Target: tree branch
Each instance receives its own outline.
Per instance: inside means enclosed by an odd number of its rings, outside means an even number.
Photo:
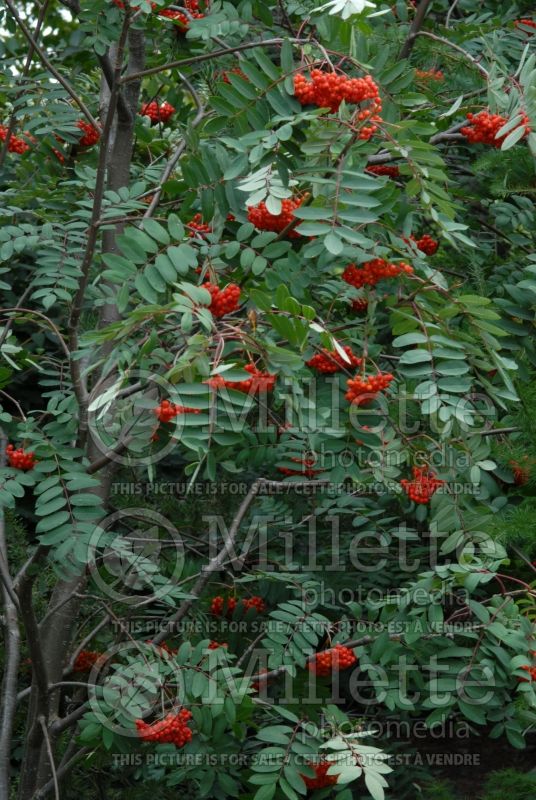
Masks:
[[[426,16],[431,0],[421,0],[421,1],[417,9],[406,40],[401,50],[399,58],[402,59],[408,58],[413,48],[418,34]]]
[[[161,66],[129,74],[123,77],[121,82],[125,83],[168,70],[198,64],[210,60],[219,58],[222,56],[244,51],[255,48],[268,46],[281,45],[287,41],[297,44],[304,44],[309,42],[305,40],[290,38],[286,39],[280,38],[275,38],[241,44],[233,47],[229,47],[196,56],[167,63]]]
[[[429,38],[442,43],[459,52],[475,66],[488,81],[490,75],[489,71],[476,59],[464,49],[458,45],[445,38],[429,32],[427,31],[420,31],[415,34],[415,36],[425,36]]]
[[[12,1],[13,0],[4,0],[21,31],[39,57],[45,67],[63,87],[76,104],[87,119],[94,128],[98,129],[99,127],[97,122],[85,104],[70,85],[66,79],[60,74],[52,64],[42,49],[37,43],[25,23],[19,15]]]
[[[13,602],[12,593],[7,590],[6,584],[3,586],[5,644],[5,659],[2,683],[2,705],[0,711],[0,797],[9,798],[9,782],[11,755],[12,735],[17,699],[17,684],[20,655],[20,632],[17,613],[17,605]],[[0,509],[0,549],[3,560],[7,561],[7,548],[5,534],[4,514]],[[5,441],[3,437],[0,445],[2,453],[2,462],[5,458]]]
[[[38,40],[48,7],[49,0],[45,0],[39,11],[32,43],[30,43],[24,66],[17,81],[18,85],[23,84],[24,79],[28,72],[30,67],[35,49],[35,44]],[[8,150],[10,139],[15,128],[16,118],[15,111],[13,111],[9,120],[4,141],[0,153],[0,168],[3,166]],[[14,108],[24,93],[24,88],[20,88],[13,102]]]
[[[158,186],[155,191],[154,195],[148,208],[144,215],[144,219],[150,218],[153,214],[158,205],[164,183],[168,180],[180,158],[186,148],[186,134],[168,161],[164,170],[160,178]],[[198,94],[188,79],[183,75],[179,73],[180,80],[184,84],[191,95],[197,109],[197,112],[192,123],[192,128],[195,129],[204,118],[204,108],[202,103]]]
[[[49,761],[52,774],[52,779],[56,800],[60,800],[59,787],[52,749],[44,717],[40,715],[39,720],[42,729]]]
[[[173,616],[168,620],[163,628],[150,642],[156,646],[162,642],[170,629],[184,618],[192,605],[198,598],[213,574],[223,566],[227,556],[234,546],[241,524],[250,506],[262,488],[283,488],[291,490],[305,486],[316,486],[325,485],[326,481],[308,481],[296,483],[286,483],[282,481],[274,481],[258,478],[251,486],[246,496],[240,505],[224,541],[223,547],[201,572],[191,592],[193,596],[185,601]]]
[[[108,149],[119,91],[119,83],[125,48],[130,22],[130,15],[126,12],[120,35],[113,78],[113,86],[102,134],[100,141],[99,156],[93,206],[86,247],[81,267],[81,276],[78,288],[74,298],[69,321],[69,338],[70,346],[73,356],[78,347],[78,329],[82,312],[85,295],[89,281],[90,270],[97,243],[98,229],[97,224],[101,214],[103,198],[106,185],[106,169],[108,154]],[[81,375],[80,364],[75,358],[71,357],[71,372],[75,393],[83,414],[87,398],[87,390]]]

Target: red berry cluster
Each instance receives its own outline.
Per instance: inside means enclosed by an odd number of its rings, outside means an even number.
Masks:
[[[402,479],[400,483],[403,489],[411,500],[418,504],[427,504],[432,496],[440,486],[444,484],[444,481],[437,478],[433,472],[424,467],[412,467],[413,480]]]
[[[188,237],[193,238],[196,234],[211,233],[213,228],[207,223],[203,223],[202,216],[200,213],[196,213],[192,219],[187,223],[187,227],[191,230],[188,231]]]
[[[315,773],[315,777],[313,778],[303,775],[301,776],[307,788],[312,791],[336,784],[338,779],[338,775],[327,775],[328,769],[334,765],[330,762],[324,760],[314,764],[307,764],[311,766]]]
[[[172,419],[178,415],[187,413],[198,414],[202,413],[199,409],[177,405],[167,400],[163,400],[153,411],[160,422],[167,423]]]
[[[329,108],[333,114],[338,110],[343,100],[350,104],[357,104],[370,101],[369,107],[359,112],[358,118],[361,122],[369,119],[372,124],[381,120],[379,114],[382,108],[378,87],[370,75],[360,78],[349,78],[345,75],[313,69],[309,75],[309,79],[303,74],[296,75],[294,79],[294,88],[295,96],[302,105],[315,105],[322,108]],[[377,124],[363,126],[359,135],[360,139],[369,139],[377,129]]]
[[[80,129],[83,133],[83,136],[79,139],[78,143],[80,146],[87,147],[95,145],[100,140],[100,133],[94,126],[84,120],[80,120],[76,123],[76,127]]]
[[[432,256],[435,254],[439,246],[439,242],[431,237],[429,234],[425,234],[415,241],[415,242],[419,250],[423,252],[427,255]]]
[[[226,381],[225,384],[228,387],[247,394],[263,394],[274,389],[276,379],[276,375],[258,370],[253,364],[247,364],[244,368],[252,377],[242,381]]]
[[[295,469],[283,467],[277,467],[278,471],[287,476],[298,475],[312,478],[325,470],[320,469],[314,469],[313,467],[316,463],[315,457],[302,459],[298,457],[291,457],[290,460],[301,465],[301,469]]]
[[[353,405],[366,405],[377,397],[378,393],[388,388],[394,377],[391,373],[383,373],[379,372],[376,376],[357,376],[347,381],[348,390],[344,397]]]
[[[515,27],[519,28],[521,25],[534,28],[536,29],[536,21],[533,20],[528,18],[522,18],[520,19],[515,21],[514,23]],[[531,34],[527,32],[529,36],[533,35]]]
[[[467,114],[467,118],[471,124],[461,128],[461,132],[471,144],[479,143],[486,144],[498,148],[500,148],[507,135],[496,138],[497,133],[509,119],[497,114],[492,114],[487,111],[483,111],[476,115],[471,113]],[[529,120],[526,114],[523,114],[519,127],[524,126],[525,129],[524,136],[527,136],[530,132]]]
[[[226,71],[222,71],[221,76],[223,82],[230,84],[231,82],[229,76],[234,74],[246,80],[247,80],[247,77],[243,71],[238,67],[236,67]]]
[[[345,361],[341,355],[336,351],[331,351],[324,347],[321,352],[314,355],[311,359],[306,362],[307,366],[312,368],[323,374],[334,374],[334,373],[350,367],[356,367],[363,363],[361,359],[353,354],[351,347],[346,345],[342,347],[348,357],[349,361]]]
[[[266,605],[263,599],[259,596],[253,596],[249,598],[243,598],[241,601],[245,611],[247,611],[253,608],[259,613],[264,613],[266,610]]]
[[[175,112],[175,108],[166,101],[159,105],[154,100],[150,102],[142,104],[140,112],[141,116],[148,116],[150,119],[152,124],[154,125],[160,122],[165,124]]]
[[[390,263],[383,259],[378,258],[367,262],[359,266],[352,264],[348,265],[344,271],[342,277],[344,281],[356,288],[360,288],[366,285],[373,286],[382,280],[396,277],[403,273],[408,274],[413,274],[413,269],[409,264],[402,262],[396,264]]]
[[[10,467],[24,471],[31,470],[36,465],[37,461],[33,451],[25,452],[23,448],[15,449],[13,445],[9,444],[6,449],[7,460]]]
[[[103,654],[97,651],[82,650],[76,657],[73,667],[73,671],[78,672],[89,672],[95,664],[104,659]]]
[[[529,458],[526,454],[523,458],[523,464],[521,464],[517,461],[513,460],[509,462],[513,472],[514,480],[515,484],[519,486],[524,485],[529,481],[530,475]]]
[[[253,364],[249,364],[244,367],[244,370],[250,373],[251,377],[242,381],[227,381],[220,375],[214,377],[204,382],[215,389],[220,389],[226,387],[248,394],[258,394],[265,393],[272,390],[275,384],[276,379],[276,375],[258,370]]]
[[[375,175],[384,176],[394,179],[400,176],[400,171],[398,166],[380,165],[370,165],[365,168],[365,172]]]
[[[18,154],[22,154],[28,151],[30,147],[23,139],[12,134],[10,137],[8,145],[8,152],[13,152]],[[4,142],[7,137],[8,129],[5,125],[0,125],[0,141]]]
[[[437,81],[439,82],[444,80],[444,75],[442,71],[434,69],[426,70],[422,70],[416,69],[416,78],[422,81]]]
[[[173,744],[177,747],[182,747],[192,740],[192,730],[188,726],[188,722],[192,717],[191,711],[182,708],[178,713],[170,713],[164,719],[148,724],[139,718],[135,723],[138,732],[139,738],[146,742],[167,743]]]
[[[199,0],[183,0],[182,6],[189,12],[189,16],[177,10],[171,9],[165,9],[158,12],[158,15],[164,17],[168,18],[178,23],[177,31],[181,33],[185,32],[188,30],[190,23],[190,17],[194,19],[199,19],[204,18],[205,14],[199,11]]]
[[[367,311],[368,305],[368,300],[365,298],[356,298],[352,300],[352,310],[358,313],[362,313]]]
[[[517,679],[521,682],[529,682],[536,681],[536,666],[532,667],[527,665],[523,665],[519,668],[527,671],[531,678],[526,678],[520,677]]]
[[[439,242],[431,237],[429,234],[425,234],[417,240],[412,234],[409,239],[403,239],[407,244],[410,241],[414,242],[418,249],[423,252],[427,255],[432,256],[436,253],[439,247]]]
[[[226,648],[228,647],[228,643],[224,642],[218,642],[214,640],[212,640],[209,644],[207,649],[211,650],[215,650],[221,648]]]
[[[232,597],[226,599],[221,596],[217,596],[212,599],[210,607],[210,612],[216,616],[224,616],[231,617],[235,610],[237,603],[236,599]]]
[[[233,596],[226,599],[221,596],[215,596],[211,602],[210,609],[211,613],[217,616],[230,618],[233,614],[237,607],[238,601]],[[243,598],[240,602],[245,613],[253,607],[259,613],[266,611],[266,605],[263,599],[257,595],[250,598]]]
[[[290,198],[281,200],[281,213],[276,215],[269,212],[264,201],[257,205],[248,207],[247,219],[254,224],[257,229],[279,233],[283,231],[287,226],[295,220],[294,211],[303,203],[303,198]],[[293,229],[288,232],[288,237],[295,238],[301,236]]]
[[[219,318],[238,309],[241,291],[239,286],[235,284],[229,284],[222,290],[216,285],[207,282],[201,285],[205,289],[211,294],[211,301],[209,308],[213,316]]]
[[[317,653],[313,659],[308,664],[309,671],[313,672],[320,677],[326,677],[336,672],[349,668],[358,661],[352,649],[338,643],[334,648]]]

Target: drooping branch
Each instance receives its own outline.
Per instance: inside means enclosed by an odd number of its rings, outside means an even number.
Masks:
[[[30,31],[18,13],[12,0],[4,0],[21,31],[39,57],[45,67],[62,86],[76,104],[92,126],[98,128],[97,122],[83,101],[70,85],[70,84],[52,64],[43,50],[38,44]]]
[[[448,39],[433,33],[426,31],[420,31],[415,34],[415,36],[424,36],[436,41],[442,43],[460,53],[472,64],[477,68],[484,77],[488,80],[490,76],[489,71],[475,58],[463,48],[452,42]]]
[[[17,83],[22,85],[30,67],[35,49],[35,42],[38,41],[48,7],[49,0],[45,0],[40,9],[33,36],[33,40],[30,43],[25,62]],[[0,152],[0,169],[3,165],[8,151],[10,140],[15,128],[16,120],[16,115],[14,110],[9,119],[5,137]],[[24,88],[20,88],[14,100],[14,108],[22,96],[24,92]]]

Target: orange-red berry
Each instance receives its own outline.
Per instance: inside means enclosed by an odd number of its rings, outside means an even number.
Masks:
[[[342,277],[344,281],[356,288],[360,288],[364,286],[373,286],[382,280],[396,277],[402,274],[412,275],[413,269],[409,264],[402,262],[396,264],[390,263],[383,259],[377,258],[358,266],[355,264],[348,265],[344,271]]]
[[[471,143],[480,143],[489,145],[496,148],[500,148],[505,139],[512,131],[496,139],[496,134],[508,120],[507,118],[497,114],[492,114],[487,111],[483,111],[476,115],[471,113],[467,114],[467,118],[470,124],[462,128],[460,132]],[[531,129],[529,125],[528,117],[524,112],[518,127],[524,126],[524,131],[523,138],[529,134]]]
[[[334,647],[316,654],[314,658],[308,662],[308,669],[320,677],[326,677],[335,672],[347,669],[357,663],[357,658],[354,653],[353,650],[341,644],[334,645]]]
[[[362,360],[358,357],[354,355],[350,347],[345,345],[343,349],[348,358],[347,362],[338,351],[331,351],[324,347],[321,352],[316,354],[305,363],[310,367],[323,374],[330,374],[354,367],[360,366]]]
[[[269,212],[264,202],[259,203],[257,206],[249,206],[247,216],[248,220],[258,229],[280,233],[291,223],[295,220],[294,211],[303,203],[303,198],[289,198],[281,200],[281,212],[277,215]],[[288,232],[289,238],[296,238],[301,236],[293,229]]]
[[[418,504],[428,504],[431,498],[438,488],[444,484],[443,480],[437,478],[436,475],[425,467],[412,467],[413,479],[409,482],[406,478],[400,481],[402,487],[405,492],[412,501]]]
[[[15,449],[13,445],[9,444],[6,449],[7,460],[10,467],[24,471],[31,470],[36,465],[37,461],[33,451],[26,452],[23,448]]]

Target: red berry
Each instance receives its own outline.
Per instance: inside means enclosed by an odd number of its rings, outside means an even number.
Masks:
[[[314,469],[313,467],[316,462],[316,457],[300,459],[299,457],[291,457],[290,460],[300,465],[300,469],[295,469],[278,466],[278,471],[287,476],[298,475],[312,478],[316,475],[323,472],[323,469]]]
[[[444,80],[444,75],[442,71],[434,69],[426,70],[422,70],[416,69],[415,74],[416,78],[424,82],[433,81],[439,82]]]
[[[345,75],[334,72],[324,72],[315,68],[309,72],[308,79],[302,72],[294,77],[294,93],[299,102],[303,105],[315,105],[322,108],[328,108],[333,114],[338,110],[343,99],[347,104],[368,104],[358,113],[358,118],[362,123],[366,120],[373,124],[363,125],[359,134],[359,139],[369,139],[377,130],[376,122],[382,121],[379,115],[382,109],[378,86],[370,75],[360,78],[350,78]]]
[[[337,644],[332,648],[316,654],[314,658],[308,662],[308,669],[316,674],[320,677],[326,677],[334,673],[348,668],[352,666],[357,662],[357,658],[351,649],[341,644]]]
[[[425,467],[412,467],[413,480],[402,479],[400,483],[403,489],[410,499],[416,503],[424,505],[429,503],[430,499],[440,486],[444,484],[443,480],[438,479],[434,473]]]
[[[222,71],[221,76],[222,81],[228,84],[232,83],[231,82],[229,76],[233,74],[238,76],[244,79],[244,80],[248,80],[245,74],[238,66],[229,70]]]
[[[301,776],[307,788],[312,791],[336,784],[338,780],[338,775],[327,775],[328,769],[334,765],[330,762],[323,760],[315,764],[309,763],[308,766],[311,766],[315,773],[315,777],[313,778],[303,775]]]
[[[360,288],[367,285],[372,287],[382,280],[396,277],[403,273],[409,275],[413,273],[413,269],[409,264],[402,262],[396,264],[387,262],[383,259],[378,258],[367,262],[359,266],[352,264],[348,265],[344,271],[342,277],[344,281],[356,288]]]
[[[379,372],[375,375],[371,376],[362,376],[356,375],[354,378],[347,381],[348,390],[344,397],[353,405],[366,405],[377,397],[378,393],[388,388],[390,384],[395,378],[392,374]]]
[[[105,658],[102,653],[96,651],[82,650],[76,657],[73,667],[73,671],[78,672],[88,672],[97,663]]]
[[[471,113],[467,114],[467,118],[470,124],[461,129],[461,134],[465,136],[470,143],[481,143],[500,148],[505,139],[512,131],[496,139],[496,134],[509,119],[497,114],[492,114],[487,111],[483,111],[476,115]],[[523,113],[518,127],[524,126],[524,132],[523,137],[527,136],[531,130],[527,115]]]
[[[38,463],[33,452],[27,452],[22,448],[15,449],[13,445],[9,444],[6,449],[7,460],[10,467],[24,471],[30,471]]]
[[[302,203],[305,198],[291,198],[281,200],[281,211],[278,215],[273,214],[268,211],[264,202],[262,202],[258,205],[248,207],[247,219],[254,224],[257,229],[262,230],[280,233],[291,223],[295,220],[294,212]],[[289,238],[296,238],[301,236],[293,229],[288,232]]]
[[[419,250],[427,255],[432,256],[436,253],[439,247],[439,242],[431,237],[429,234],[425,234],[418,239],[411,235],[409,240],[404,238],[404,241],[408,243],[411,241],[416,245]]]
[[[208,282],[206,282],[201,286],[211,294],[211,301],[209,309],[214,317],[219,318],[238,309],[240,300],[240,295],[241,291],[239,286],[235,284],[229,284],[222,290],[217,286]]]
[[[22,154],[28,151],[31,147],[21,138],[16,136],[12,133],[9,140],[8,147],[8,152],[13,152],[18,154]],[[8,129],[5,125],[0,125],[0,141],[4,142],[7,137]]]
[[[191,741],[193,734],[191,730],[187,725],[192,716],[191,712],[183,708],[179,712],[171,713],[164,718],[151,724],[146,723],[140,719],[136,720],[135,723],[139,737],[142,741],[173,744],[177,747],[182,747]]]
[[[515,484],[519,486],[524,485],[529,481],[530,475],[530,470],[528,462],[529,460],[527,454],[522,458],[525,463],[521,464],[515,460],[511,460],[509,463],[512,468],[514,479]]]
[[[370,165],[365,168],[365,172],[370,174],[382,176],[386,176],[394,180],[396,178],[400,176],[400,171],[398,166],[380,165]]]
[[[312,368],[323,374],[333,374],[344,369],[360,366],[362,360],[353,354],[352,349],[348,346],[343,346],[344,351],[348,357],[349,361],[344,360],[340,354],[336,351],[330,351],[325,348],[305,363]]]
[[[191,239],[197,235],[201,235],[205,233],[212,233],[212,228],[209,224],[202,221],[202,216],[200,213],[196,213],[192,219],[187,223],[187,227],[189,228],[188,235]]]
[[[530,27],[536,29],[536,21],[529,18],[522,18],[515,21],[514,24],[516,28],[523,26]],[[523,31],[529,36],[533,35],[532,33]]]
[[[352,310],[358,313],[362,313],[367,311],[368,305],[368,300],[365,298],[356,298],[352,300]]]
[[[225,380],[222,376],[216,376],[204,382],[216,389],[226,387],[248,394],[264,394],[274,389],[276,379],[276,375],[258,370],[254,364],[248,364],[243,369],[252,376],[250,378],[240,381]]]
[[[163,102],[159,107],[155,100],[150,102],[142,104],[140,114],[149,117],[153,125],[160,123],[158,122],[166,123],[175,112],[175,108],[167,102]]]
[[[160,405],[153,410],[159,421],[166,423],[178,415],[187,413],[200,414],[200,409],[189,407],[185,407],[177,405],[167,400],[163,400]]]
[[[236,598],[232,597],[225,599],[221,596],[217,596],[212,599],[210,607],[210,612],[216,616],[231,618],[238,605]],[[244,598],[240,601],[243,611],[246,612],[253,608],[259,613],[264,613],[266,610],[266,605],[263,599],[257,595],[250,598]]]
[[[213,640],[209,643],[208,648],[210,650],[215,650],[221,648],[226,648],[228,647],[228,643],[224,642],[218,642]]]
[[[76,123],[76,127],[80,129],[83,133],[82,137],[79,139],[78,143],[80,146],[87,147],[95,145],[100,140],[100,133],[94,126],[84,120],[80,120]]]

